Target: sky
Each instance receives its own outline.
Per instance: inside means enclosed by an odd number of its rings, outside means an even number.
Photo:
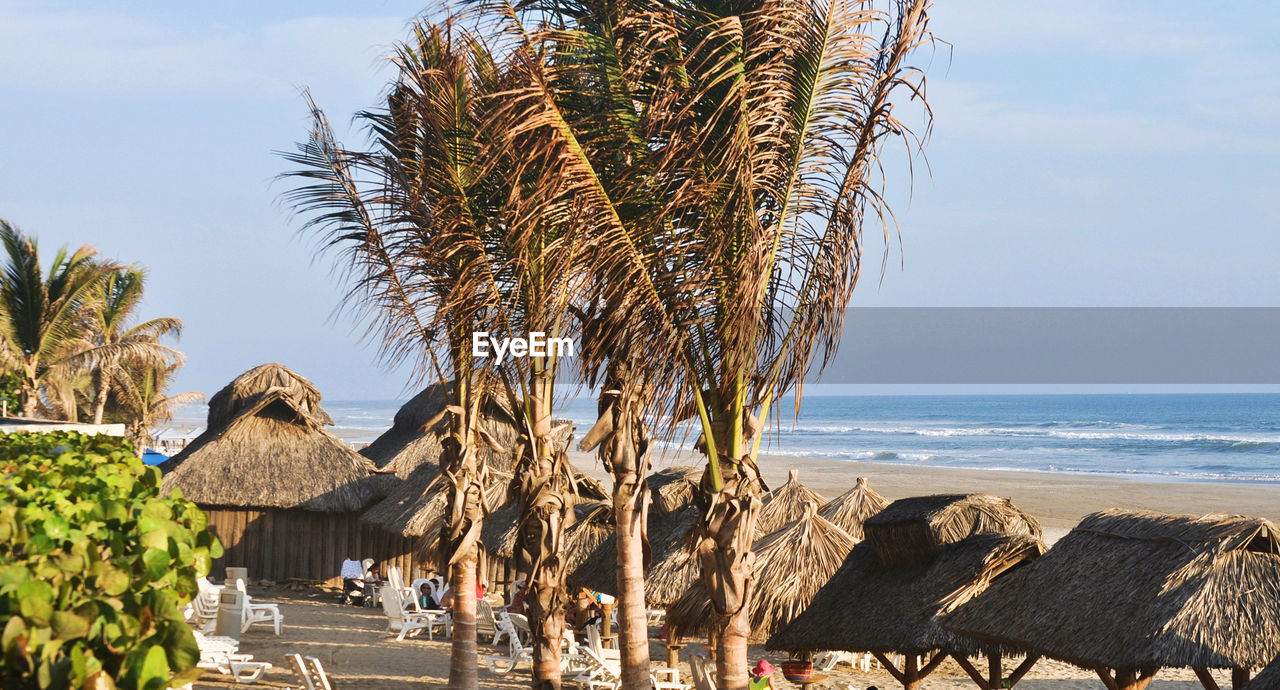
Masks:
[[[1274,39],[1280,4],[1235,3],[1214,8],[1192,2],[1062,3],[963,0],[935,4],[930,25],[942,43],[915,61],[926,69],[934,124],[924,160],[914,160],[914,183],[907,183],[908,161],[896,150],[888,157],[889,194],[900,228],[883,275],[872,266],[855,292],[855,306],[1280,306],[1280,50]],[[210,393],[259,362],[279,361],[313,380],[329,400],[406,398],[407,372],[385,369],[352,315],[337,313],[345,290],[328,256],[321,256],[278,197],[285,187],[272,179],[288,167],[277,154],[306,136],[308,113],[299,91],[307,86],[350,145],[362,142],[347,125],[354,111],[375,105],[388,75],[383,58],[421,2],[0,2],[0,216],[38,238],[46,256],[61,244],[91,244],[107,257],[150,267],[144,316],[179,316],[187,325],[179,346],[188,358],[175,389]],[[873,264],[885,246],[871,241]]]

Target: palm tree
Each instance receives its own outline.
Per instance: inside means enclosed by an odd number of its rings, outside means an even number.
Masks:
[[[0,242],[5,252],[0,270],[0,362],[20,376],[19,400],[23,416],[33,417],[40,406],[42,386],[52,373],[54,365],[72,353],[88,317],[88,310],[95,306],[106,272],[115,267],[94,261],[96,251],[86,245],[69,254],[65,247],[57,251],[47,276],[43,273],[36,241],[5,220],[0,219]]]
[[[106,371],[111,378],[111,399],[114,403],[113,417],[124,420],[127,426],[126,432],[139,456],[156,442],[151,430],[157,425],[170,421],[178,408],[205,401],[205,396],[197,391],[168,395],[167,390],[173,376],[181,365],[181,361],[173,361],[156,367],[150,362],[140,365],[125,364]]]
[[[91,372],[93,379],[93,424],[101,424],[113,380],[119,377],[117,371],[125,366],[158,368],[166,366],[170,360],[181,361],[181,355],[175,350],[160,343],[159,339],[166,335],[181,336],[182,320],[172,317],[154,318],[135,325],[129,325],[142,299],[146,272],[141,266],[128,266],[107,271],[99,288],[101,292],[92,309],[88,309],[89,328],[77,353],[63,360],[60,364],[74,370]]]
[[[285,175],[299,185],[285,194],[325,249],[343,252],[351,280],[350,304],[362,307],[370,322],[369,334],[378,337],[383,361],[392,366],[412,360],[418,379],[430,376],[447,385],[442,468],[450,487],[442,553],[449,554],[454,602],[450,687],[477,687],[475,585],[479,555],[478,539],[485,513],[482,494],[489,481],[488,467],[479,462],[478,445],[496,446],[479,425],[480,411],[493,394],[491,382],[471,355],[471,332],[489,330],[495,281],[489,256],[494,211],[507,194],[485,171],[481,162],[483,97],[495,89],[496,68],[483,45],[448,22],[440,25],[416,22],[411,39],[396,46],[391,60],[397,70],[384,106],[357,114],[371,136],[369,150],[354,151],[339,144],[323,112],[312,101],[313,128],[308,140],[284,158],[299,168]]]

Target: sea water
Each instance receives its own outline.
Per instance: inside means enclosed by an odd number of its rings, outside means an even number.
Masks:
[[[805,396],[798,421],[792,418],[790,401],[770,424],[762,449],[766,454],[975,469],[1020,470],[1112,475],[1180,481],[1280,482],[1280,394],[1103,394],[1099,395],[1015,395]],[[335,420],[334,433],[352,442],[368,442],[388,428],[401,401],[326,401],[322,403]],[[595,420],[596,401],[580,397],[565,403],[556,416],[574,420],[578,439]],[[175,425],[195,429],[203,424],[204,408],[192,407],[181,411]],[[690,447],[693,436],[685,433],[664,447]]]

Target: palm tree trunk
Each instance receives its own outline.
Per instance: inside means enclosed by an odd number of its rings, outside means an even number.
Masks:
[[[711,626],[717,638],[717,686],[723,690],[746,690],[748,683],[747,639],[750,633],[749,612],[753,584],[751,568],[755,558],[751,548],[755,535],[755,523],[761,503],[762,484],[758,469],[749,454],[743,454],[738,462],[727,461],[731,455],[719,454],[723,486],[716,492],[709,465],[702,479],[699,499],[698,548],[704,582],[710,595],[714,619]]]
[[[33,367],[29,366],[27,368],[25,379],[20,390],[20,401],[22,412],[22,417],[34,419],[39,401],[39,390],[40,384]]]
[[[476,440],[483,394],[461,376],[454,381],[455,410],[450,416],[450,435],[443,443],[443,466],[446,478],[450,483],[447,508],[449,520],[446,526],[444,551],[449,557],[454,595],[449,687],[467,690],[478,687],[477,665],[476,600],[476,583],[478,559],[478,539],[484,517],[483,496],[485,474],[477,463]]]
[[[98,374],[98,384],[96,394],[93,418],[93,424],[102,424],[109,391],[109,383],[106,376]]]
[[[619,603],[619,642],[624,690],[645,690],[650,687],[648,630],[644,586],[644,558],[647,545],[647,518],[650,499],[646,478],[651,465],[649,451],[650,444],[649,431],[643,420],[641,387],[624,365],[610,367],[606,374],[606,389],[600,400],[598,421],[583,442],[583,450],[589,450],[598,444],[600,461],[614,476],[613,507],[616,526],[617,556],[617,588]]]
[[[538,690],[557,690],[561,687],[560,644],[563,631],[566,599],[563,553],[565,529],[572,523],[573,486],[567,456],[551,446],[551,417],[544,403],[548,392],[544,381],[534,381],[525,409],[533,439],[527,432],[522,440],[521,457],[515,478],[521,510],[516,551],[517,568],[529,574],[526,607],[532,635],[533,657],[533,689]]]

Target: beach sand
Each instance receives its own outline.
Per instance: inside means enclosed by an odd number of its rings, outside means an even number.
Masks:
[[[890,499],[931,493],[984,492],[1008,497],[1043,522],[1047,542],[1056,540],[1089,512],[1114,507],[1190,513],[1238,513],[1280,520],[1280,486],[1224,483],[1156,482],[1110,477],[1044,473],[970,470],[773,456],[765,455],[759,464],[770,487],[785,483],[789,468],[799,468],[801,481],[831,499],[851,487],[858,476],[867,476],[872,487]],[[286,620],[282,636],[276,637],[262,625],[245,634],[241,650],[276,665],[259,686],[282,687],[296,685],[285,664],[284,654],[298,652],[319,657],[339,688],[396,689],[446,688],[450,643],[413,639],[398,643],[385,634],[386,619],[380,611],[338,605],[334,594],[307,595],[280,591],[258,591],[260,599],[280,602]],[[1093,673],[1056,662],[1042,660],[1018,687],[1030,690],[1103,688]],[[876,669],[864,674],[843,666],[826,682],[813,688],[836,690],[901,687],[885,671]],[[923,683],[924,689],[956,689],[976,687],[952,661],[948,661]],[[480,679],[481,688],[527,688],[527,664],[505,676],[496,676],[483,667],[483,655],[495,651],[482,644]],[[1164,670],[1150,687],[1154,690],[1201,687],[1189,670]],[[609,477],[592,455],[573,453],[573,464],[610,485]],[[702,457],[689,453],[666,452],[654,462],[657,468],[679,464],[702,465]],[[207,674],[197,688],[230,687],[232,683]],[[753,646],[750,659],[768,658],[776,664],[785,657]],[[695,644],[682,651],[682,666],[687,676],[689,654],[701,651]],[[654,661],[665,658],[665,650],[655,643],[651,649]],[[1218,673],[1221,686],[1230,687],[1228,676]],[[775,687],[793,687],[779,676]]]

